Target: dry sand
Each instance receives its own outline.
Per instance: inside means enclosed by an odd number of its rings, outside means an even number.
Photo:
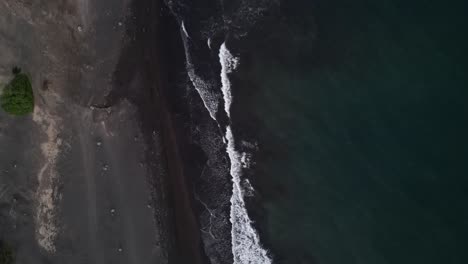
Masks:
[[[36,106],[32,116],[13,118],[0,111],[0,142],[4,149],[0,153],[1,176],[0,181],[0,238],[12,244],[17,251],[17,263],[139,263],[167,263],[172,245],[167,199],[163,180],[154,178],[163,177],[165,170],[161,150],[150,145],[162,141],[158,133],[151,139],[145,137],[138,109],[131,100],[118,100],[104,109],[93,107],[105,104],[106,98],[115,88],[116,70],[122,62],[122,53],[125,46],[135,40],[128,32],[138,30],[133,26],[131,30],[127,28],[138,15],[127,0],[101,1],[75,0],[5,0],[0,3],[0,84],[8,82],[12,66],[19,66],[32,77]],[[144,89],[146,82],[135,72],[129,76],[125,84],[134,90]],[[160,9],[152,3],[147,11],[156,12]]]

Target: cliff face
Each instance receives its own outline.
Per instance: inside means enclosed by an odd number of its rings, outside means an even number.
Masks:
[[[159,119],[142,115],[142,111],[151,111],[138,104],[151,105],[151,101],[142,100],[150,93],[147,88],[158,84],[149,83],[154,80],[144,61],[158,54],[130,48],[134,42],[145,42],[144,36],[153,34],[157,26],[153,21],[151,27],[145,28],[146,19],[158,20],[153,17],[160,11],[157,2],[144,6],[134,6],[128,0],[99,1],[77,0],[60,1],[56,0],[5,0],[0,3],[0,83],[4,84],[10,80],[12,67],[18,66],[31,76],[36,102],[34,114],[22,117],[12,117],[0,110],[0,238],[12,245],[17,254],[17,263],[167,263],[173,245],[165,177],[167,171],[164,160]]]

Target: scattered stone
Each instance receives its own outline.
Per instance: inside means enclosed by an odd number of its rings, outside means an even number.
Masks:
[[[42,89],[43,91],[47,91],[50,87],[51,83],[51,81],[47,79],[45,79],[42,84]]]
[[[77,27],[77,31],[81,33],[83,30],[82,26],[80,25],[78,26]]]
[[[148,209],[152,208],[151,204],[147,204],[147,207]]]
[[[119,247],[118,250],[118,252],[123,252],[123,248],[121,247]]]
[[[122,26],[123,24],[123,23],[119,21],[118,24],[118,26]]]
[[[98,147],[102,145],[102,142],[101,141],[97,141],[96,144]]]
[[[104,171],[108,171],[109,167],[106,163],[104,166],[103,164],[102,170]]]
[[[115,208],[111,208],[110,211],[111,214],[114,215],[116,211],[116,209]]]

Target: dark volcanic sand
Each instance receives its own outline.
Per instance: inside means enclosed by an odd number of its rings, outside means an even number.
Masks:
[[[166,187],[170,203],[172,222],[165,226],[175,233],[175,240],[167,243],[174,247],[170,252],[169,259],[175,263],[206,263],[203,255],[200,237],[200,229],[195,214],[191,183],[186,177],[185,170],[192,170],[191,165],[187,166],[180,152],[186,150],[179,140],[174,123],[176,117],[169,107],[166,93],[171,92],[168,82],[169,72],[177,68],[177,64],[173,62],[174,58],[164,53],[172,48],[166,39],[167,33],[178,29],[164,7],[155,4],[151,7],[146,4],[135,3],[134,7],[140,15],[135,24],[135,31],[130,30],[129,35],[135,36],[137,41],[131,43],[124,51],[120,59],[116,81],[118,89],[111,96],[111,102],[120,98],[130,98],[139,108],[139,112],[148,142],[153,141],[155,137],[162,138],[161,144],[149,145],[150,149],[149,153],[160,152],[162,159],[164,170],[155,174],[167,173],[167,179],[155,180]],[[143,85],[136,90],[131,87],[136,75]],[[155,14],[159,14],[159,19],[154,18]],[[150,155],[149,160],[154,159]]]
[[[7,0],[3,2],[0,11],[0,82],[8,81],[11,66],[19,65],[32,76],[36,100],[35,115],[19,118],[12,118],[1,112],[0,131],[2,173],[0,179],[0,238],[10,243],[17,252],[17,263],[202,263],[198,224],[193,215],[191,196],[185,180],[170,116],[166,111],[163,98],[158,90],[164,83],[164,73],[159,67],[163,61],[158,55],[158,16],[162,9],[158,1],[149,3],[121,1],[83,1],[65,4],[57,1],[39,1],[33,4]],[[41,90],[44,80],[51,82],[47,90]]]

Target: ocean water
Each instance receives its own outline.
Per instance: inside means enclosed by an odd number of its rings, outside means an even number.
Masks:
[[[202,208],[218,209],[216,219],[224,219],[204,237],[204,252],[216,263],[256,264],[263,263],[294,264],[319,264],[468,263],[468,205],[468,143],[467,38],[466,33],[468,4],[462,1],[344,0],[202,0],[198,1],[166,0],[177,21],[184,50],[188,90],[195,91],[205,118],[193,118],[191,122],[209,163],[201,165],[210,172],[210,181],[196,191],[206,198]],[[229,201],[214,183],[229,176]],[[212,214],[209,210],[209,220],[199,217],[201,225],[212,225]],[[213,246],[220,235],[229,248]],[[227,225],[231,228],[230,236],[216,231]],[[229,202],[230,211],[222,209]]]
[[[245,198],[245,171],[250,165],[248,152],[239,148],[239,138],[233,131],[233,122],[231,118],[232,90],[230,75],[236,71],[239,64],[239,58],[232,54],[225,43],[231,30],[224,27],[230,23],[239,26],[241,31],[245,32],[243,14],[249,14],[252,9],[249,1],[242,2],[231,12],[226,11],[223,1],[209,1],[203,2],[165,1],[179,26],[180,38],[185,58],[185,71],[187,79],[185,95],[189,106],[188,122],[192,127],[190,143],[198,146],[205,158],[200,165],[203,169],[199,172],[188,172],[188,177],[193,178],[195,200],[194,204],[202,206],[198,214],[204,251],[211,263],[227,263],[242,264],[246,263],[271,264],[271,258],[260,242],[260,238],[248,213]],[[239,23],[230,22],[229,16],[241,18]],[[202,116],[196,117],[200,105],[203,105]],[[225,176],[229,176],[229,181],[224,184]],[[229,210],[223,209],[229,201]],[[199,197],[200,193],[203,197],[204,203]],[[230,229],[228,235],[224,229]],[[228,249],[224,246],[228,240]],[[208,121],[203,116],[209,116]],[[226,202],[225,196],[230,196]],[[208,212],[209,218],[204,217]],[[218,152],[223,148],[223,153]],[[226,184],[231,187],[226,189]],[[196,91],[195,95],[190,91]]]
[[[232,78],[232,121],[235,135],[258,143],[258,150],[254,155],[255,164],[249,178],[258,192],[252,201],[264,209],[253,206],[250,215],[255,218],[262,242],[270,251],[275,263],[372,264],[409,263],[468,263],[468,139],[468,89],[467,57],[468,38],[466,33],[468,4],[462,1],[339,0],[279,1],[277,9],[266,13],[264,21],[259,23],[243,38],[233,40],[227,45],[240,59],[237,71]]]

